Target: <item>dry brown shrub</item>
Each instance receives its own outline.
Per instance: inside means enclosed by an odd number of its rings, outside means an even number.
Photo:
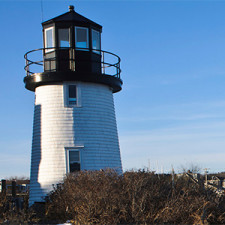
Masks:
[[[225,223],[225,201],[224,197],[220,197],[211,191],[205,189],[201,183],[196,183],[186,177],[180,178],[175,180],[172,186],[171,175],[157,175],[152,172],[140,171],[130,171],[120,175],[110,169],[106,171],[86,171],[70,174],[65,178],[64,183],[58,185],[49,196],[46,206],[46,220],[52,221],[64,222],[70,220],[77,224],[212,224]]]
[[[164,204],[164,199],[167,199],[169,193],[171,196],[171,185],[168,176],[160,178],[156,175],[154,173],[142,171],[134,172],[127,172],[120,176],[115,172],[111,170],[106,171],[90,171],[71,174],[65,179],[64,183],[60,185],[50,194],[47,206],[47,216],[50,218],[56,217],[60,220],[72,219],[82,224],[91,224],[96,223],[107,224],[130,223],[148,223],[153,222],[154,216]]]

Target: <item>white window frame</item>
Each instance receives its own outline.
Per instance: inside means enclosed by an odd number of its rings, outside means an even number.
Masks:
[[[81,155],[82,151],[81,151],[83,147],[84,146],[78,146],[76,147],[66,147],[65,150],[66,168],[66,172],[67,174],[70,173],[70,166],[69,155],[69,151],[75,151],[79,152],[79,161],[76,162],[80,163],[80,172],[82,169],[82,153]]]
[[[64,83],[64,107],[68,107],[72,108],[77,107],[81,107],[81,91],[80,84],[78,83]],[[75,85],[76,87],[76,104],[69,104],[69,85]]]
[[[85,27],[83,27],[75,26],[75,48],[78,50],[85,51],[89,51],[89,29]],[[87,47],[84,49],[76,46],[77,42],[77,29],[83,29],[87,31],[86,34],[87,32]]]
[[[50,28],[46,28],[44,29],[45,43],[45,48],[47,48],[47,32],[48,30],[52,30],[52,46],[53,44],[52,48],[54,49],[45,49],[45,53],[48,53],[54,51],[55,43],[54,27],[48,27]]]
[[[101,54],[101,35],[99,31],[92,29],[92,51],[98,54]],[[99,49],[96,48],[96,50],[93,48],[93,35],[94,37],[93,33],[95,32],[98,33],[99,37]],[[97,50],[99,50],[99,51],[95,51]]]

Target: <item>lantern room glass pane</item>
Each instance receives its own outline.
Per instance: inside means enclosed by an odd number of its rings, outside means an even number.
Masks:
[[[76,48],[89,48],[88,30],[88,28],[80,27],[75,27],[75,44]],[[81,50],[88,50],[86,49],[78,49]]]
[[[58,43],[59,47],[70,47],[69,38],[69,30],[68,28],[66,29],[58,29]]]
[[[96,31],[97,30],[92,30],[92,49],[95,50],[95,49],[100,50],[100,32]],[[100,51],[93,51],[95,52],[100,54]]]
[[[52,48],[54,47],[53,32],[53,27],[45,29],[45,48]],[[53,51],[53,49],[46,49],[46,52]]]

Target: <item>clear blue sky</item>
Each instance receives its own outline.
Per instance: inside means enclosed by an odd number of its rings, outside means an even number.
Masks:
[[[210,172],[225,171],[225,1],[121,1],[74,1],[70,0],[60,1],[43,0],[43,19],[47,20],[68,11],[68,5],[73,4],[77,12],[87,17],[103,26],[102,41],[102,49],[110,51],[117,54],[121,57],[122,77],[124,84],[122,91],[114,95],[123,166],[124,170],[147,167],[150,161],[150,169],[161,171],[162,166],[166,172],[171,170],[171,164],[178,172],[181,166],[187,167],[192,163],[202,168],[210,168]],[[23,68],[25,63],[23,56],[27,51],[42,47],[42,27],[41,0],[20,1],[0,0],[0,19],[1,35],[0,74],[1,78],[0,89],[0,178],[12,176],[29,176],[34,102],[34,93],[28,91],[24,88],[23,79],[25,72]]]

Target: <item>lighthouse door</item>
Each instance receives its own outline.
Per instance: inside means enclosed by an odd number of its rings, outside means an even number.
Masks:
[[[80,163],[80,151],[78,150],[68,150],[67,153],[67,171],[70,172],[80,171],[81,168]]]

